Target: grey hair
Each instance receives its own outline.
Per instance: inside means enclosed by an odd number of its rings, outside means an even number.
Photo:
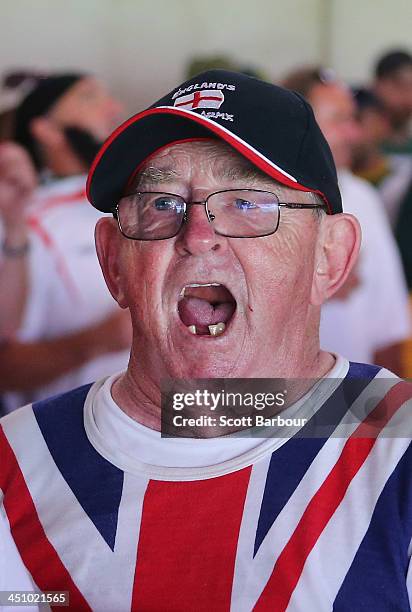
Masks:
[[[322,197],[318,194],[310,191],[310,195],[311,203],[318,205],[323,207],[316,208],[312,210],[313,215],[316,219],[320,221],[327,213],[324,207],[325,206],[325,202]]]
[[[139,173],[136,179],[136,186],[137,188],[146,182],[155,184],[157,183],[161,184],[170,181],[179,177],[178,173],[171,169],[164,170],[151,166],[149,166]]]

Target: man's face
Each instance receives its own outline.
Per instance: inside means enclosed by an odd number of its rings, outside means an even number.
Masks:
[[[313,108],[316,119],[331,149],[335,163],[339,169],[350,166],[353,147],[357,144],[359,137],[359,130],[355,118],[355,114],[356,108],[351,93],[342,85],[337,83],[323,84],[320,83],[313,86],[309,96],[309,101]]]
[[[319,222],[311,210],[281,210],[280,228],[272,235],[256,238],[228,238],[215,234],[212,223],[208,221],[204,206],[189,206],[188,219],[176,237],[157,241],[132,241],[116,233],[115,268],[116,283],[120,288],[119,303],[130,308],[134,331],[134,346],[136,360],[160,377],[169,376],[178,378],[203,377],[292,375],[296,368],[296,355],[303,359],[309,345],[317,342],[316,318],[318,309],[310,305]],[[137,191],[154,191],[178,194],[188,202],[203,200],[213,192],[226,189],[254,188],[278,193],[281,201],[314,203],[309,194],[281,187],[274,181],[258,174],[246,161],[222,143],[193,142],[171,146],[153,157],[135,182]],[[205,333],[205,312],[223,302],[227,305],[221,311],[226,327],[223,334],[215,336]],[[193,335],[189,323],[200,329],[200,334]],[[193,284],[214,285],[200,288],[188,287]]]
[[[49,112],[49,118],[62,128],[71,127],[82,129],[90,133],[97,141],[101,142],[107,138],[121,119],[122,105],[113,97],[109,93],[103,84],[98,80],[92,77],[86,77],[76,82],[58,101]]]
[[[412,116],[412,67],[405,67],[399,70],[394,75],[376,81],[375,88],[376,93],[384,103],[389,115],[393,129],[400,129],[406,126],[409,122]]]

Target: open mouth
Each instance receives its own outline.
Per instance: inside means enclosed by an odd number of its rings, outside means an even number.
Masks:
[[[231,292],[221,283],[194,283],[186,285],[182,288],[179,298],[178,309],[180,318],[183,323],[193,335],[214,336],[219,336],[224,333],[232,318],[236,309],[236,301]]]

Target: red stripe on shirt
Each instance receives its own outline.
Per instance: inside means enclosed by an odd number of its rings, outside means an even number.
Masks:
[[[59,250],[55,242],[50,234],[42,225],[39,219],[32,217],[28,220],[30,228],[40,239],[48,250],[53,253],[56,265],[56,269],[68,293],[73,301],[78,302],[81,298],[79,291],[71,275],[68,267],[62,253]]]
[[[246,468],[235,473],[208,480],[185,482],[168,482],[150,481],[144,500],[137,557],[137,565],[134,583],[132,610],[172,611],[195,610],[199,612],[229,610],[239,532],[251,468]]]
[[[52,544],[48,539],[39,518],[33,501],[14,453],[0,425],[0,487],[4,494],[3,504],[7,514],[10,525],[11,533],[23,561],[37,586],[43,591],[51,590],[64,591],[69,591],[70,609],[82,611],[91,610],[91,608],[77,587]],[[61,611],[61,607],[51,606],[54,610]]]
[[[36,205],[34,209],[30,215],[30,217],[38,217],[42,215],[45,211],[65,204],[73,204],[78,202],[82,200],[88,205],[86,192],[85,188],[83,188],[74,192],[46,197],[45,199]]]
[[[401,405],[411,397],[411,384],[400,382],[394,386],[369,414],[348,439],[337,462],[321,486],[310,501],[294,532],[278,558],[267,584],[254,608],[254,612],[276,611],[281,612],[285,611],[303,570],[305,563],[321,534],[343,499],[351,482],[366,460],[372,449],[380,432]]]

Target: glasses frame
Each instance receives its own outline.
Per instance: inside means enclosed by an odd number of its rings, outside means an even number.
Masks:
[[[166,240],[177,236],[188,219],[187,212],[188,206],[197,205],[204,206],[208,221],[212,223],[215,217],[208,209],[208,201],[211,197],[222,193],[243,191],[246,192],[253,192],[266,193],[274,196],[278,201],[279,212],[276,226],[274,230],[263,234],[246,236],[235,236],[221,233],[214,228],[215,234],[231,238],[258,238],[268,236],[274,234],[277,230],[280,224],[281,212],[281,208],[286,208],[298,210],[301,209],[308,209],[327,208],[327,204],[311,204],[287,202],[280,202],[278,195],[273,192],[265,190],[249,188],[240,188],[236,189],[227,189],[214,192],[210,194],[203,200],[186,202],[182,196],[168,192],[146,191],[131,192],[123,195],[122,199],[129,196],[136,195],[163,195],[177,197],[183,201],[184,210],[181,222],[177,231],[171,235],[164,238],[137,238],[127,235],[124,231],[121,224],[119,213],[120,200],[112,210],[113,217],[117,220],[118,226],[121,233],[127,239],[138,241],[151,241]]]

